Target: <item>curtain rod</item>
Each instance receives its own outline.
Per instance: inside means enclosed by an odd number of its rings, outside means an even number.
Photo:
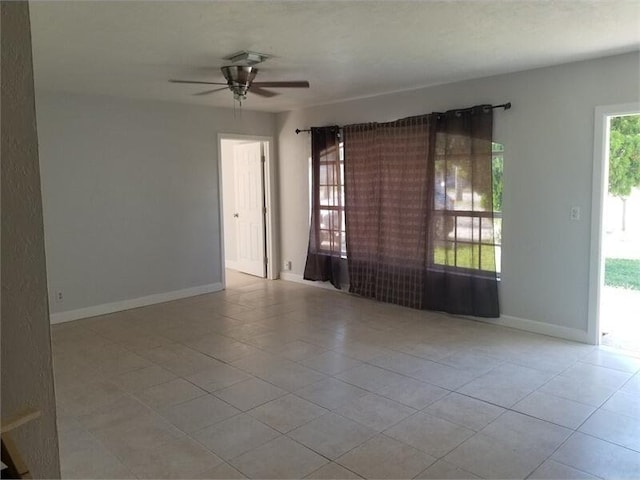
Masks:
[[[506,103],[498,105],[494,105],[490,106],[491,109],[504,108],[502,109],[506,110],[510,109],[512,105],[511,102],[506,102]],[[294,133],[298,134],[302,132],[311,132],[311,129],[296,129]],[[457,109],[452,110],[453,112],[457,112],[468,111],[475,107],[469,107],[471,108]]]

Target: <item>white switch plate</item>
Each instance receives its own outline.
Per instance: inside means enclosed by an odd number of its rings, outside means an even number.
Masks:
[[[580,220],[580,207],[576,206],[575,206],[571,208],[570,215],[570,219],[575,221]]]

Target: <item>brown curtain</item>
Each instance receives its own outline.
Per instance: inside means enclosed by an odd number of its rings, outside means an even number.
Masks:
[[[311,223],[307,258],[303,278],[307,280],[320,281],[330,281],[336,288],[340,289],[342,255],[346,252],[345,245],[344,196],[343,170],[340,155],[339,127],[311,128],[312,146],[311,166],[312,175]]]
[[[387,123],[351,125],[344,128],[347,253],[351,292],[367,297],[415,308],[486,317],[499,317],[497,279],[494,251],[494,225],[492,202],[492,109],[486,105],[469,109],[409,118]]]
[[[344,127],[347,257],[351,292],[370,298],[420,309],[424,303],[424,287],[427,257],[427,240],[428,200],[432,186],[426,181],[428,174],[428,156],[433,129],[431,116],[419,116],[391,122],[351,125]]]

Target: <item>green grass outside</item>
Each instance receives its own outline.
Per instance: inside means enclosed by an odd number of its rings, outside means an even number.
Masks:
[[[482,266],[482,270],[495,271],[495,251],[493,246],[489,245],[457,245],[457,255],[456,257],[454,245],[452,242],[448,247],[436,247],[434,250],[434,263],[441,265],[455,266],[463,268],[478,269]],[[480,251],[482,255],[480,258]]]
[[[609,258],[605,258],[605,285],[610,286],[636,290],[640,290],[640,260]]]
[[[454,247],[452,243],[449,247],[436,247],[434,251],[434,263],[441,265],[457,266],[462,268],[479,269],[479,251],[482,251],[482,269],[487,270],[490,264],[492,267],[492,272],[495,264],[495,255],[493,247],[489,246],[482,246],[481,250],[479,245],[458,245],[457,250],[457,258],[454,254]],[[607,258],[605,261],[605,285],[636,290],[640,290],[640,260]]]

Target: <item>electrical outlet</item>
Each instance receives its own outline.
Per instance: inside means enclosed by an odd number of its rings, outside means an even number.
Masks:
[[[64,300],[63,292],[61,291],[57,291],[55,294],[55,299],[56,303],[62,303]]]
[[[285,261],[283,265],[283,270],[286,271],[290,271],[292,268],[292,263],[289,259],[289,261]]]

